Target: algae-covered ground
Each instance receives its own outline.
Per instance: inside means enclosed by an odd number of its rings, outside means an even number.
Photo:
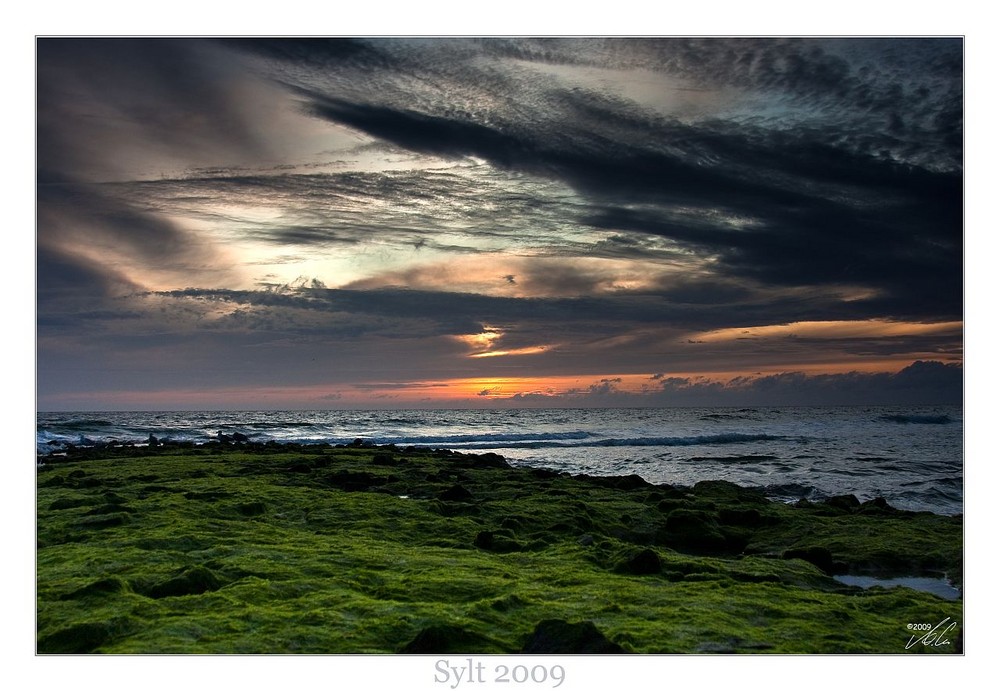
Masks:
[[[878,500],[862,504],[852,497],[788,506],[725,482],[702,482],[691,488],[651,485],[637,477],[597,478],[510,467],[501,457],[388,447],[264,446],[213,444],[197,447],[128,448],[82,451],[40,459],[37,492],[37,648],[40,653],[428,653],[587,652],[952,653],[961,651],[962,603],[903,588],[863,590],[839,584],[830,574],[944,575],[961,584],[962,518],[898,511]],[[941,624],[931,636],[920,630]]]

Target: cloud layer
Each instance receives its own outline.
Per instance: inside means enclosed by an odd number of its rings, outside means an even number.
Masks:
[[[870,376],[902,376],[912,361],[936,361],[951,374],[962,363],[962,40],[952,39],[580,39],[39,39],[38,44],[38,323],[40,406],[96,405],[127,393],[188,390],[204,401],[223,387],[241,391],[324,382],[349,392],[355,405],[385,382],[416,383],[399,389],[428,393],[426,384],[502,376],[538,379],[579,375],[614,399],[616,377],[672,373],[692,382],[670,393],[691,400],[765,399],[765,381],[779,382],[785,401],[868,400],[881,389]],[[487,385],[449,401],[473,405],[496,399]],[[340,389],[322,394],[328,404],[345,401]],[[697,372],[715,373],[709,384],[689,379]],[[491,332],[488,350],[469,345]],[[953,378],[939,397],[954,399]],[[320,405],[309,393],[297,405]],[[755,385],[728,385],[742,375]]]

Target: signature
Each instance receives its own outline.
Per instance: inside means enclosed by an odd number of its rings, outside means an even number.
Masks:
[[[919,637],[913,635],[903,649],[908,650],[918,644],[929,646],[937,647],[951,644],[951,640],[944,637],[957,627],[957,622],[953,621],[949,622],[951,617],[947,617],[931,629]]]

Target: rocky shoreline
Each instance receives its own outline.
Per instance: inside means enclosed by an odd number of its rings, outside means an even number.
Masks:
[[[721,481],[700,482],[692,487],[650,484],[638,476],[596,477],[512,467],[498,455],[395,447],[255,444],[231,438],[200,445],[172,444],[71,449],[38,458],[38,651],[44,653],[129,652],[319,652],[323,653],[682,652],[960,652],[962,603],[903,588],[864,590],[837,582],[836,574],[945,577],[962,588],[962,518],[897,510],[881,499],[861,503],[853,495],[791,505],[770,501],[759,492]],[[959,623],[946,644],[906,647],[909,623],[947,620]]]

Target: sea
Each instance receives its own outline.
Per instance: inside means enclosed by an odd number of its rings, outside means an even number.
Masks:
[[[151,434],[160,439],[206,443],[238,432],[253,442],[346,445],[359,439],[373,444],[446,449],[471,453],[497,452],[515,466],[547,468],[572,474],[607,475],[639,475],[651,483],[689,486],[703,480],[725,480],[761,490],[777,501],[817,500],[850,493],[865,501],[881,496],[897,508],[950,515],[963,513],[963,412],[960,406],[886,407],[789,407],[723,408],[398,410],[37,413],[36,438],[38,462],[69,447],[117,443],[146,444]]]

